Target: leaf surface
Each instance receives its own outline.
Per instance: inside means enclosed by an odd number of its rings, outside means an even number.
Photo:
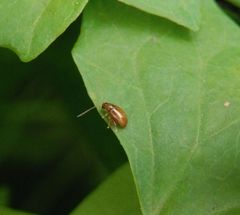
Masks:
[[[35,0],[31,1],[27,0],[0,0],[0,15],[1,13],[0,22],[0,46],[14,50],[23,61],[27,61],[31,60],[37,56],[43,51],[77,18],[86,4],[88,0],[70,0],[66,1],[62,0]]]
[[[127,113],[129,122],[127,128],[115,132],[128,156],[140,199],[141,207],[144,215],[157,215],[182,214],[180,215],[225,214],[232,215],[240,212],[240,138],[240,84],[240,30],[217,6],[213,1],[203,0],[203,23],[199,33],[193,33],[171,22],[141,12],[125,5],[108,0],[101,1],[93,0],[87,7],[84,16],[83,25],[80,37],[73,51],[74,58],[83,78],[89,94],[99,111],[103,102],[110,102],[123,108]]]
[[[186,27],[194,31],[195,31],[199,30],[201,21],[201,0],[172,0],[168,1],[150,0],[118,0],[120,1],[133,6],[140,9],[152,14],[162,17],[166,18],[178,24]]]

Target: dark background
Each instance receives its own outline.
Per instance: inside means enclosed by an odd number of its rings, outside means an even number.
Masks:
[[[63,35],[59,38],[42,54],[36,59],[29,63],[22,63],[14,53],[6,49],[0,48],[0,69],[1,73],[0,84],[0,205],[21,209],[47,215],[66,215],[90,192],[114,170],[127,160],[125,153],[112,132],[98,114],[95,109],[79,119],[76,115],[93,106],[88,96],[79,72],[74,64],[71,54],[71,50],[80,32],[81,16],[67,30]],[[232,5],[223,1],[218,1],[222,8],[239,24],[240,10]]]

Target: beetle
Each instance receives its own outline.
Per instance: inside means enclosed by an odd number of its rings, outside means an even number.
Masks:
[[[118,106],[111,103],[105,102],[102,105],[102,110],[106,113],[104,117],[107,117],[109,125],[108,127],[112,126],[124,128],[127,126],[128,120],[127,116],[123,109]],[[79,117],[80,117],[84,115],[88,112],[95,108],[95,106],[93,106],[82,113],[76,116]]]
[[[127,116],[123,109],[116,105],[106,102],[105,101],[102,105],[102,109],[107,113],[106,115],[108,119],[110,127],[112,125],[122,127],[120,128],[125,128],[127,125],[128,121]]]

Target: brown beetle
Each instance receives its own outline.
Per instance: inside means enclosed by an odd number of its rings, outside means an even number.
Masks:
[[[128,120],[126,114],[123,110],[123,109],[115,105],[110,103],[105,102],[102,104],[102,108],[107,114],[107,116],[109,121],[109,125],[119,126],[119,127],[123,128],[127,126]]]
[[[128,120],[126,114],[123,110],[123,109],[118,106],[115,105],[107,102],[104,102],[102,105],[102,111],[103,109],[106,113],[106,117],[108,118],[109,126],[118,126],[122,128],[125,128],[127,126]],[[95,108],[95,106],[94,106],[90,108],[78,115],[76,116],[79,117],[80,117],[84,115],[88,112]]]

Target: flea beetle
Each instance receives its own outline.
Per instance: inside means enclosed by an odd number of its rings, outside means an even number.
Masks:
[[[119,127],[123,128],[127,126],[128,120],[126,114],[123,110],[123,109],[118,106],[115,105],[110,103],[104,102],[102,105],[102,109],[108,114],[106,114],[107,116],[109,121],[109,125],[119,126]]]
[[[123,110],[123,109],[118,106],[115,105],[107,102],[104,102],[102,105],[102,110],[107,114],[105,115],[107,118],[109,123],[109,127],[112,126],[117,126],[123,128],[125,128],[127,125],[128,121],[126,113]],[[84,115],[88,112],[95,108],[95,106],[93,106],[82,113],[76,116],[79,117],[80,117]]]

